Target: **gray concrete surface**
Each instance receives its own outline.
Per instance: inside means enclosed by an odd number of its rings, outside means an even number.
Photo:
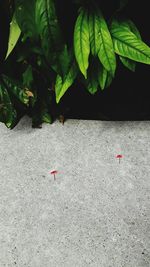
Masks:
[[[4,125],[0,123],[0,267],[26,267],[118,267],[150,267],[150,122],[113,122],[68,120],[63,127],[58,121],[51,125],[44,124],[42,129],[32,129],[30,118],[24,117],[16,128],[10,131]],[[55,169],[59,172],[56,176],[56,181],[49,173],[50,169]],[[115,156],[122,153],[123,157],[120,164]]]

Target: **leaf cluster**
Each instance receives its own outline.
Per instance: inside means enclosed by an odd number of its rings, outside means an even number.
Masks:
[[[76,0],[69,1],[47,0],[14,0],[6,1],[7,5],[5,8],[8,12],[9,30],[9,36],[6,51],[1,59],[0,88],[0,121],[5,123],[8,128],[13,128],[16,124],[18,120],[20,110],[31,115],[33,128],[39,125],[43,122],[52,123],[53,119],[53,109],[52,104],[55,97],[55,103],[59,103],[61,99],[69,88],[73,88],[74,83],[82,83],[84,87],[90,94],[94,94],[99,90],[103,90],[110,86],[115,76],[119,59],[125,67],[132,71],[135,71],[137,63],[150,64],[150,47],[142,41],[142,37],[133,21],[128,18],[124,19],[121,15],[128,2],[127,0],[114,1],[114,7],[111,15],[108,16],[106,8],[104,11],[103,4],[105,1]],[[62,8],[67,5],[69,8],[69,13]]]

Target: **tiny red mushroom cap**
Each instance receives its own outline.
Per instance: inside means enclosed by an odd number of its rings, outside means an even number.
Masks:
[[[122,155],[117,155],[116,158],[120,158],[119,159],[123,157]]]
[[[49,173],[53,174],[57,174],[59,172],[57,170],[53,170]]]
[[[56,180],[55,175],[56,174],[59,172],[57,170],[53,170],[49,173],[52,175],[54,175],[54,180]]]
[[[123,156],[120,154],[115,157],[118,159],[119,159],[119,162],[120,164],[120,160]]]

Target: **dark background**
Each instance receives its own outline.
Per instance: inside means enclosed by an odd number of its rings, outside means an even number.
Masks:
[[[60,113],[61,113],[70,118],[92,119],[117,120],[150,120],[150,66],[142,64],[137,64],[136,72],[134,73],[123,67],[118,61],[118,66],[115,78],[111,86],[103,91],[100,91],[93,96],[87,92],[85,88],[76,82],[74,85],[65,95],[58,106]],[[123,11],[122,15],[133,20],[140,32],[144,41],[150,46],[150,17],[148,0],[138,1],[130,0],[127,6]],[[1,62],[7,49],[8,25],[7,7],[5,5],[6,1],[0,1],[0,62]],[[67,15],[63,16],[63,24],[65,29],[70,19],[74,19],[76,16],[72,16],[71,9],[72,8],[70,1],[66,1],[64,8],[63,1],[59,1],[61,12],[67,12]],[[102,6],[103,12],[109,15],[108,10],[112,15],[112,11],[115,9],[116,1],[102,1]],[[68,6],[66,11],[66,2]]]

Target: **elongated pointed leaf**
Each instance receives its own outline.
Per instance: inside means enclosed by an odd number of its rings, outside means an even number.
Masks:
[[[105,88],[108,88],[111,84],[113,80],[114,77],[113,77],[111,73],[107,72],[107,78],[105,86]]]
[[[107,71],[111,72],[113,76],[115,74],[116,66],[116,59],[114,50],[113,43],[110,33],[105,20],[102,14],[99,9],[97,12],[97,13],[99,24],[99,34],[98,32],[100,43],[100,47],[99,51],[98,56],[101,62]]]
[[[98,88],[98,82],[95,78],[95,77],[90,76],[90,77],[87,81],[87,89],[89,92],[90,93],[93,95],[97,92]]]
[[[62,77],[64,77],[69,70],[71,60],[72,56],[70,52],[68,52],[68,49],[66,44],[65,44],[63,49],[62,52],[58,55],[58,59],[56,63],[56,66],[55,71]]]
[[[138,39],[142,40],[141,35],[135,24],[132,22],[134,21],[128,20],[124,21],[121,23],[122,28],[123,27],[127,27],[131,32],[135,34]]]
[[[5,123],[5,124],[8,128],[12,128],[14,125],[16,121],[17,115],[16,110],[14,108],[8,93],[6,89],[3,84],[0,84],[0,121],[4,123]]]
[[[97,92],[99,84],[98,83],[98,64],[96,60],[93,60],[90,64],[90,66],[88,70],[88,76],[86,81],[85,79],[85,84],[86,86],[88,91],[93,95]]]
[[[99,33],[100,27],[99,16],[93,12],[92,11],[90,15],[89,13],[89,28],[90,38],[90,42],[91,52],[93,56],[97,56],[100,49],[100,40]]]
[[[99,84],[101,89],[104,90],[105,86],[106,86],[107,76],[108,73],[106,69],[101,65],[100,65],[98,74],[98,78]]]
[[[8,47],[7,54],[5,60],[6,60],[11,53],[15,47],[19,39],[21,32],[21,31],[16,21],[16,19],[15,15],[14,15],[10,24],[10,31],[9,38]]]
[[[101,64],[99,67],[98,75],[98,79],[99,85],[101,89],[102,90],[103,90],[108,87],[109,87],[113,79],[113,78],[112,74],[107,71]]]
[[[150,49],[148,45],[147,45],[139,39],[138,40],[137,36],[130,31],[124,27],[123,27],[115,21],[114,21],[111,26],[111,32],[113,39],[115,52],[119,55],[125,57],[126,57],[135,61],[147,64],[150,64]]]
[[[55,1],[53,0],[39,0],[37,1],[36,2],[36,26],[37,24],[39,34],[41,38],[42,47],[44,52],[47,59],[51,65],[56,64],[58,55],[63,49],[63,43],[62,36],[56,13],[55,5]]]
[[[86,79],[87,77],[87,71],[89,64],[90,45],[89,34],[89,29],[88,18],[86,10],[82,10],[84,9],[81,10],[76,22],[74,32],[74,46],[75,56],[81,72],[84,76]]]
[[[141,40],[141,36],[139,31],[134,23],[130,20],[127,20],[123,22],[120,24],[124,27],[126,27],[135,34],[137,38]],[[120,56],[120,59],[124,66],[128,68],[130,70],[134,72],[135,72],[136,64],[136,62],[130,59]]]
[[[89,18],[89,23],[90,39],[91,51],[93,56],[99,55],[98,56],[99,58],[104,67],[107,71],[109,71],[114,75],[116,67],[116,60],[113,44],[109,30],[107,26],[107,24],[100,10],[98,10],[98,6],[95,10],[90,11]]]
[[[35,8],[36,0],[25,1],[23,0],[15,0],[16,9],[15,12],[16,18],[20,28],[23,34],[23,40],[26,40],[26,38],[32,38],[32,40],[36,40],[38,39],[38,35],[37,28],[35,21]]]
[[[64,78],[59,75],[57,75],[55,86],[56,97],[56,101],[58,104],[60,100],[65,93],[70,87],[73,83],[77,75],[78,70],[76,65],[74,62],[70,67],[67,73]]]
[[[134,72],[135,72],[136,64],[136,62],[130,59],[120,56],[120,59],[124,66],[130,70]]]

